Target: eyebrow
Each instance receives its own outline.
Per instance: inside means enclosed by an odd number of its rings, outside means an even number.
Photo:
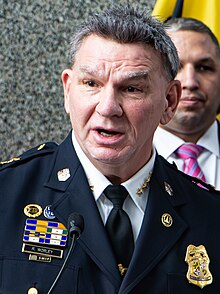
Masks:
[[[215,59],[211,57],[207,56],[208,57],[204,56],[206,57],[202,57],[200,58],[195,60],[194,63],[197,63],[195,64],[200,63],[213,63],[213,64],[215,63]],[[182,66],[185,62],[184,63],[182,59],[180,59],[180,63]]]
[[[149,76],[149,72],[146,70],[142,71],[135,71],[125,72],[124,74],[124,78],[130,80],[141,80],[139,79],[147,80],[147,79]],[[81,72],[84,73],[91,75],[95,75],[100,76],[100,71],[95,69],[90,68],[85,66],[81,66],[80,69]]]
[[[129,79],[138,79],[136,80],[142,79],[147,80],[147,79],[149,76],[149,72],[147,71],[138,71],[136,72],[130,72],[126,73],[126,77]]]
[[[88,74],[93,75],[99,74],[99,71],[97,70],[95,70],[85,66],[82,66],[79,68],[81,72]]]
[[[203,57],[205,58],[198,59],[197,63],[198,62],[211,62],[215,63],[215,62],[214,58],[210,57]]]

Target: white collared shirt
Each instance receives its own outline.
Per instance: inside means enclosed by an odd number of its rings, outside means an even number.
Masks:
[[[220,190],[220,147],[218,135],[218,125],[216,120],[205,133],[198,141],[197,144],[205,148],[204,150],[198,158],[198,162],[206,178],[206,182],[214,186],[218,190]],[[175,150],[185,143],[185,141],[160,127],[158,127],[155,133],[154,138],[154,145],[159,154],[161,155],[170,162],[175,162],[177,166],[180,170],[183,170],[183,159],[178,158],[174,153]]]
[[[137,193],[138,188],[141,188],[142,185],[152,171],[154,166],[155,156],[156,152],[153,149],[153,154],[150,159],[148,163],[131,178],[122,184],[127,190],[129,194],[124,203],[123,208],[129,216],[131,221],[133,232],[135,242],[136,241],[141,227],[147,203],[148,197],[148,193],[149,189],[143,190],[143,194],[139,195]],[[102,193],[108,185],[112,184],[90,161],[82,150],[77,141],[75,137],[73,132],[72,138],[74,147],[76,151],[78,157],[83,167],[87,177],[89,183],[92,188],[93,194],[103,222],[105,224],[107,220],[108,216],[110,212],[113,207],[112,202]]]

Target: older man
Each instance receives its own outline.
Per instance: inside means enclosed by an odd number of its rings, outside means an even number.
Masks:
[[[176,50],[171,40],[164,30],[162,25],[142,11],[127,7],[116,7],[102,13],[91,16],[74,34],[71,44],[71,67],[63,71],[62,76],[65,100],[65,108],[70,117],[72,130],[66,140],[58,146],[52,143],[44,144],[27,152],[20,157],[2,165],[0,173],[1,224],[0,261],[1,274],[0,285],[0,293],[57,293],[102,294],[131,293],[135,294],[184,293],[196,294],[204,287],[203,293],[218,293],[220,281],[219,223],[220,199],[218,194],[208,186],[201,188],[189,177],[181,172],[157,155],[152,144],[153,134],[159,123],[166,124],[173,116],[181,93],[180,82],[174,79],[177,73],[179,62]]]

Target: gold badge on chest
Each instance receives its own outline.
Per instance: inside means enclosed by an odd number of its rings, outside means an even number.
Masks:
[[[206,250],[204,246],[202,245],[201,245],[197,247],[193,245],[188,245],[185,260],[188,264],[188,267],[187,278],[189,282],[202,288],[207,285],[211,284],[213,280],[212,275],[209,269],[209,263],[210,261]]]

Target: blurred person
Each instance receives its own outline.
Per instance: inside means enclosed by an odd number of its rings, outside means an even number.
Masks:
[[[71,67],[64,70],[62,76],[64,90],[65,108],[70,117],[72,129],[69,135],[59,146],[54,143],[45,143],[24,153],[20,156],[2,164],[0,170],[0,196],[1,202],[0,215],[1,219],[0,264],[1,272],[0,293],[57,293],[102,294],[131,293],[135,294],[184,293],[196,294],[204,287],[203,293],[215,294],[219,291],[220,277],[220,266],[219,239],[218,235],[220,202],[219,193],[207,185],[205,189],[198,187],[191,178],[178,170],[156,153],[152,143],[154,131],[160,123],[165,125],[173,117],[181,94],[180,82],[175,79],[179,65],[178,55],[174,45],[161,24],[143,11],[136,8],[119,6],[89,17],[73,35],[71,43]]]
[[[182,93],[177,110],[172,120],[167,125],[162,125],[155,131],[154,142],[157,152],[170,162],[175,162],[179,169],[193,176],[199,177],[220,191],[220,128],[219,123],[216,118],[220,104],[220,50],[218,42],[216,38],[209,28],[199,20],[188,18],[175,18],[167,21],[167,30],[178,51],[180,62],[180,68],[175,78],[181,81],[182,89]]]

